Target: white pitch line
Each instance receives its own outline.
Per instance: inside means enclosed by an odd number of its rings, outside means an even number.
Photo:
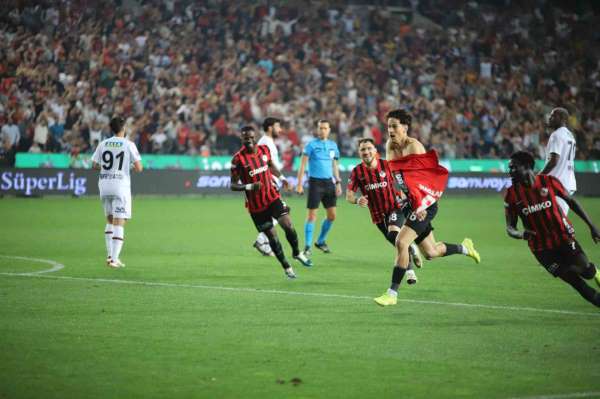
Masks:
[[[510,398],[513,399],[564,399],[583,398],[587,398],[600,397],[600,391],[596,392],[585,392],[565,394],[547,395],[536,396],[518,397]]]
[[[369,296],[348,295],[342,294],[318,293],[253,288],[243,287],[232,287],[191,284],[185,284],[129,280],[64,276],[54,276],[26,273],[0,273],[0,275],[11,276],[31,277],[78,281],[84,281],[131,285],[151,286],[162,287],[202,289],[228,291],[260,293],[315,297],[369,300],[373,299]],[[593,317],[599,317],[600,313],[581,312],[555,309],[546,309],[530,307],[524,307],[463,303],[426,300],[406,299],[398,298],[399,302],[448,306],[497,310],[520,311],[580,316]]]
[[[35,272],[17,273],[13,273],[16,275],[23,275],[27,276],[32,275],[37,275],[47,273],[51,273],[62,269],[66,266],[52,260],[26,257],[5,255],[0,255],[0,258],[4,258],[22,260],[48,264],[53,267],[50,269]]]

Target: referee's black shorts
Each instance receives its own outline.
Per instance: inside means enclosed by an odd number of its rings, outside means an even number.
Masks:
[[[326,209],[336,206],[337,200],[335,189],[335,185],[331,179],[327,179],[313,178],[309,178],[308,186],[307,209],[317,209],[321,202]]]

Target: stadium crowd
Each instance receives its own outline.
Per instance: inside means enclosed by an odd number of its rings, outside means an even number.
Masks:
[[[600,49],[599,14],[591,2],[579,1],[577,10],[556,7],[552,0],[480,2],[429,0],[406,1],[405,8],[415,11],[411,24],[403,19],[386,0],[376,7],[354,6],[339,2],[313,2],[310,8],[302,2],[277,2],[164,0],[115,2],[74,0],[44,1],[9,0],[0,10],[0,97],[1,151],[89,153],[108,132],[109,117],[116,113],[128,116],[128,133],[143,153],[206,155],[232,154],[240,147],[239,128],[248,122],[258,125],[266,115],[283,118],[286,133],[277,141],[285,163],[288,167],[304,142],[312,137],[317,118],[330,119],[342,156],[356,156],[356,137],[371,136],[380,147],[385,139],[385,115],[391,108],[406,107],[414,114],[412,134],[444,158],[507,158],[514,150],[527,149],[543,158],[546,137],[545,116],[552,107],[564,106],[571,111],[570,124],[577,137],[579,159],[600,159]]]

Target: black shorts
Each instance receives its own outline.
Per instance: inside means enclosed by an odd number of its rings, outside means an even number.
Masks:
[[[289,214],[290,208],[279,198],[272,202],[264,211],[256,213],[250,213],[252,219],[258,231],[261,232],[267,231],[273,227],[273,219],[278,219],[282,216]]]
[[[540,264],[551,274],[556,277],[564,270],[574,265],[573,259],[583,253],[583,250],[575,239],[569,242],[566,242],[558,248],[532,252]]]
[[[417,233],[417,237],[414,242],[417,244],[421,243],[434,229],[431,222],[435,217],[437,213],[438,209],[437,203],[435,203],[428,208],[427,209],[427,215],[423,221],[418,220],[415,213],[411,212],[406,221],[405,225],[409,227]]]
[[[335,189],[335,185],[331,179],[327,179],[309,178],[307,205],[307,209],[317,209],[321,202],[326,209],[336,206],[337,200]]]

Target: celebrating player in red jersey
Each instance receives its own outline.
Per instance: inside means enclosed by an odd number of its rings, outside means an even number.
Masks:
[[[405,224],[401,228],[396,239],[397,254],[393,268],[390,288],[382,295],[373,300],[380,306],[396,305],[397,301],[398,289],[410,263],[409,248],[414,241],[427,259],[458,254],[467,255],[480,264],[481,259],[471,240],[466,237],[461,244],[453,244],[436,241],[433,232],[432,222],[437,213],[438,207],[437,202],[441,196],[446,186],[448,171],[439,164],[439,160],[435,151],[426,152],[424,146],[416,139],[408,136],[411,127],[412,117],[406,110],[400,109],[388,112],[387,118],[389,139],[386,145],[387,158],[390,168],[394,175],[394,181],[407,198],[410,205],[410,213]]]
[[[600,294],[588,285],[583,279],[594,279],[600,287],[600,275],[597,271],[595,265],[591,263],[575,238],[573,228],[559,205],[558,198],[562,198],[568,205],[589,227],[594,242],[600,242],[600,233],[579,203],[569,195],[558,179],[550,175],[535,175],[533,171],[534,159],[530,152],[518,151],[511,156],[508,170],[514,184],[507,190],[505,197],[506,229],[511,238],[527,240],[531,251],[542,266],[550,273],[568,283],[588,301],[600,308]],[[517,230],[517,217],[520,217],[524,227],[524,231]]]
[[[268,147],[263,145],[256,145],[255,130],[250,126],[244,126],[241,131],[243,147],[233,157],[231,164],[231,191],[245,191],[246,199],[246,205],[258,231],[266,234],[271,248],[284,269],[286,275],[291,279],[296,278],[294,271],[285,257],[272,220],[276,218],[286,234],[286,238],[292,247],[293,257],[299,261],[305,266],[312,266],[312,262],[303,254],[299,251],[297,234],[292,224],[289,214],[290,210],[281,199],[280,194],[274,185],[272,176],[282,177],[281,173],[273,163]],[[283,180],[284,189],[288,186],[287,181]]]
[[[396,237],[407,217],[404,212],[408,204],[402,200],[401,193],[395,190],[392,172],[387,161],[378,158],[374,142],[371,138],[361,138],[358,142],[358,149],[362,162],[352,169],[346,193],[346,198],[348,202],[364,207],[368,207],[370,212],[372,221],[391,244],[395,246]],[[407,284],[414,284],[418,281],[412,263],[420,268],[422,262],[419,253],[415,249],[416,245],[412,244],[410,248],[411,262],[406,273]],[[360,188],[362,195],[357,198],[355,194]]]

